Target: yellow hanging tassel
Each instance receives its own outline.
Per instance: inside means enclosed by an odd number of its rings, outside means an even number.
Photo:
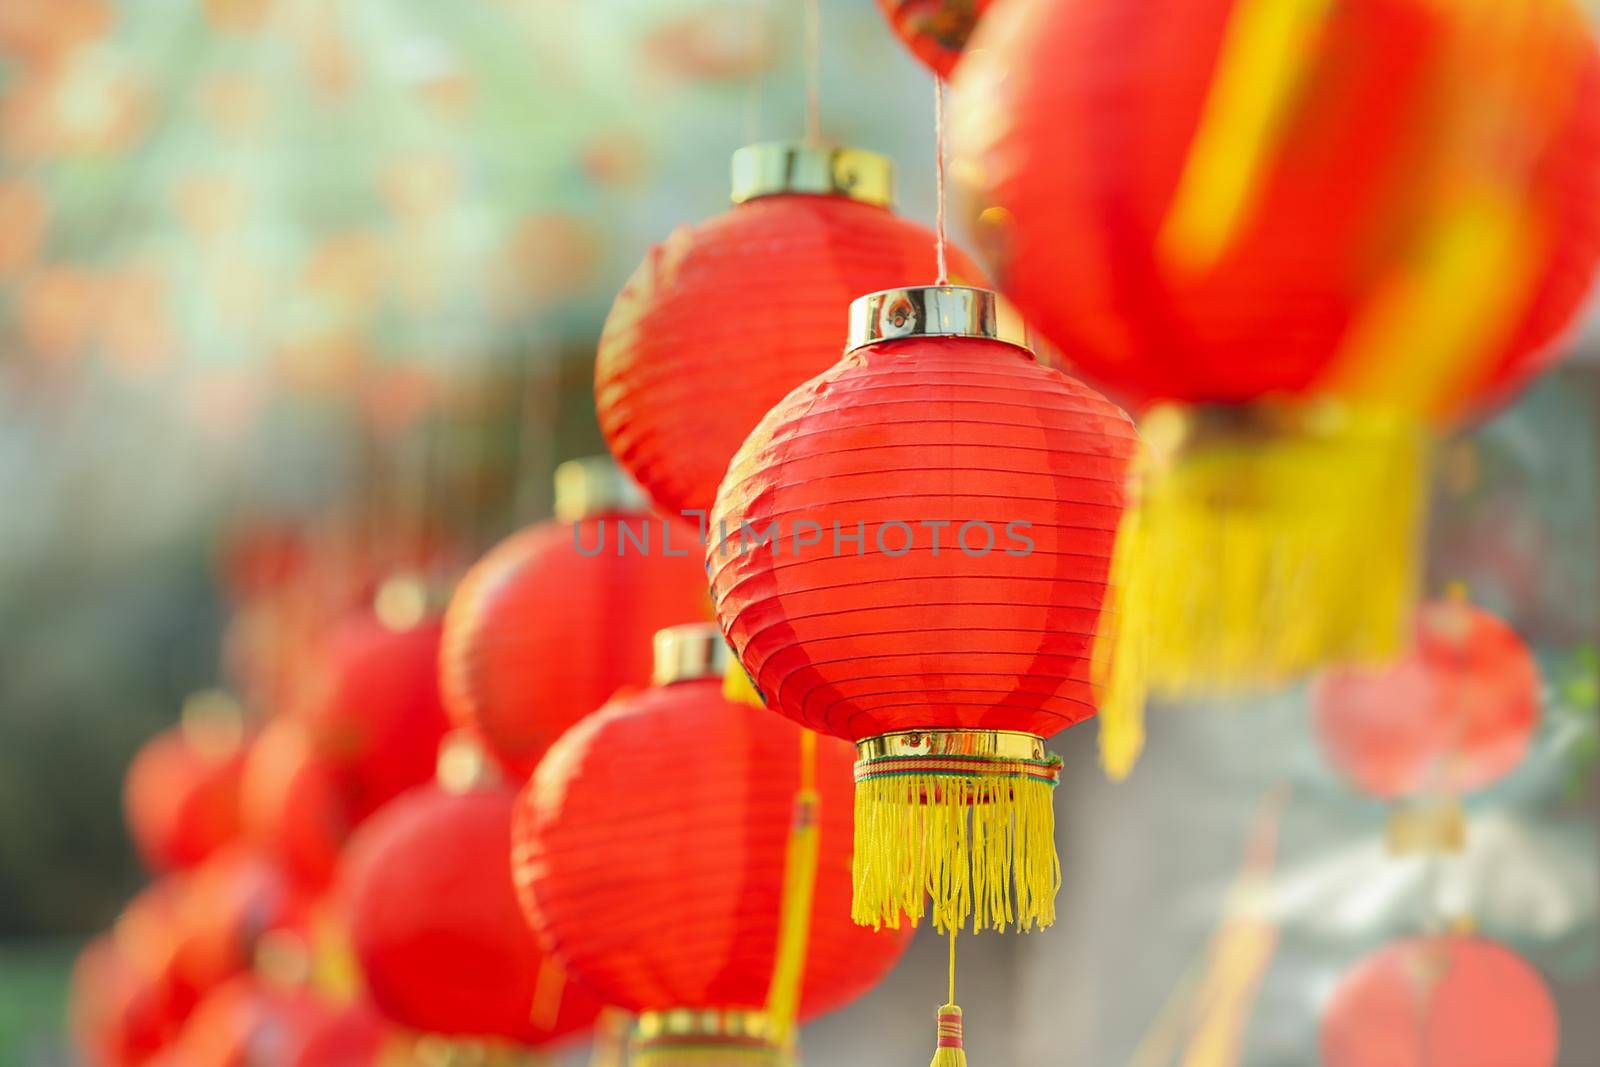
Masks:
[[[794,809],[786,853],[778,943],[766,1006],[774,1043],[783,1048],[792,1048],[808,945],[819,853],[818,820],[820,799],[816,784],[817,734],[805,728],[800,731],[800,779],[794,802]]]
[[[1327,403],[1226,409],[1156,408],[1143,427],[1152,452],[1138,499],[1125,518],[1116,561],[1133,583],[1131,609],[1112,617],[1118,649],[1127,641],[1145,640],[1145,669],[1108,673],[1104,700],[1114,706],[1141,698],[1144,685],[1159,696],[1220,695],[1289,685],[1328,663],[1377,663],[1397,655],[1408,639],[1417,586],[1428,434],[1417,420],[1402,415]],[[1130,739],[1108,737],[1107,767],[1117,767]]]
[[[996,731],[933,730],[890,734],[860,741],[856,769],[853,918],[863,926],[899,928],[902,916],[917,926],[930,906],[935,927],[943,932],[972,924],[972,929],[1042,928],[1053,923],[1061,874],[1054,841],[1053,791],[1060,774],[1060,759],[1046,752],[1042,739],[1025,734]]]
[[[962,1009],[955,1003],[955,947],[956,931],[952,929],[949,934],[949,970],[947,1002],[939,1009],[937,1016],[937,1043],[930,1067],[966,1067],[967,1061],[964,1050]]]
[[[1128,473],[1128,499],[1107,583],[1107,592],[1093,651],[1092,676],[1097,689],[1099,745],[1102,766],[1110,780],[1121,781],[1129,775],[1143,749],[1145,740],[1144,708],[1147,697],[1147,640],[1153,592],[1147,565],[1141,503],[1143,487],[1152,460],[1149,446],[1142,445]]]

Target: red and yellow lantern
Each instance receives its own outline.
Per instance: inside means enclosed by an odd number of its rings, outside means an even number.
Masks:
[[[474,731],[497,762],[518,779],[526,778],[549,745],[568,727],[609,699],[619,688],[646,685],[650,676],[649,639],[661,627],[708,618],[709,604],[696,527],[650,514],[638,490],[605,458],[564,463],[557,471],[557,519],[531,526],[501,543],[469,572],[456,591],[446,616],[441,670],[445,700],[455,724]]]
[[[1557,1012],[1548,987],[1535,969],[1509,949],[1477,937],[1452,935],[1408,940],[1388,946],[1361,963],[1339,985],[1325,1011],[1321,1031],[1322,1064],[1329,1067],[1553,1067],[1559,1043]]]
[[[307,725],[291,717],[283,717],[269,723],[253,743],[243,773],[240,801],[244,837],[300,882],[313,889],[325,887],[332,878],[342,849],[354,825],[343,777],[334,761],[319,753]]]
[[[1148,625],[1150,682],[1165,691],[1218,691],[1294,680],[1327,663],[1388,659],[1409,639],[1428,436],[1494,404],[1553,359],[1552,346],[1587,292],[1600,251],[1600,63],[1584,15],[1566,0],[1484,5],[1395,0],[1303,4],[1276,0],[1115,0],[1092,4],[1015,0],[988,15],[957,78],[952,174],[974,193],[973,214],[1003,291],[1088,377],[1140,409],[1152,454],[1133,536],[1143,540]]]
[[[392,1021],[430,1036],[433,1044],[467,1042],[487,1054],[507,1055],[511,1049],[545,1046],[590,1026],[599,1006],[542,953],[521,916],[512,884],[509,854],[514,793],[492,779],[480,756],[461,765],[462,750],[454,741],[440,758],[440,781],[408,792],[362,826],[353,839],[341,870],[340,893],[353,948],[373,1004]]]
[[[788,1025],[840,1007],[869,990],[897,962],[908,938],[859,928],[849,920],[852,838],[850,748],[834,739],[812,739],[789,723],[724,697],[721,682],[729,658],[721,637],[710,623],[666,629],[657,641],[656,685],[618,697],[573,728],[550,751],[520,796],[514,830],[514,877],[528,920],[570,973],[607,1002],[640,1015],[633,1063],[667,1067],[742,1053],[750,1063],[779,1062]]]
[[[888,159],[863,150],[792,143],[748,145],[733,156],[733,210],[694,226],[681,228],[652,250],[619,294],[604,327],[596,364],[596,413],[612,452],[664,513],[708,512],[732,454],[769,408],[795,387],[836,362],[845,309],[859,293],[935,278],[935,237],[925,228],[891,212],[891,169]],[[953,265],[957,275],[976,282],[979,273],[956,251]]]
[[[1017,323],[987,290],[929,286],[871,294],[852,305],[850,347],[837,366],[795,390],[766,417],[736,457],[717,500],[707,560],[722,628],[769,707],[808,727],[857,744],[854,918],[877,927],[922,919],[928,898],[938,928],[1044,927],[1052,922],[1060,871],[1054,848],[1051,798],[1061,762],[1045,750],[1045,739],[1097,713],[1102,677],[1124,665],[1096,652],[1112,611],[1108,583],[1136,433],[1128,416],[1094,391],[1035,360]],[[1114,730],[1104,736],[1108,761],[1120,764],[1137,738]]]

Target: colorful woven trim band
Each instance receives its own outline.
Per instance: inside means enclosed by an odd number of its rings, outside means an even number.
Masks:
[[[961,1008],[947,1005],[937,1014],[937,1048],[963,1048],[963,1031]]]
[[[959,755],[889,756],[858,760],[855,765],[855,779],[857,783],[887,778],[921,775],[961,778],[987,778],[1034,781],[1054,787],[1059,783],[1062,762],[1059,756],[1050,754],[1039,760]]]

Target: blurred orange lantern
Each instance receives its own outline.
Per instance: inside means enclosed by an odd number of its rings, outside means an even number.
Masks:
[[[341,873],[341,891],[354,951],[374,1005],[393,1021],[416,1030],[451,1037],[498,1040],[537,1047],[588,1027],[599,1007],[545,958],[521,917],[512,886],[509,853],[514,793],[493,783],[451,782],[450,788],[428,784],[401,797],[361,828],[352,842]]]
[[[1113,551],[1136,434],[1127,415],[1095,391],[1036,361],[1014,322],[986,289],[922,287],[873,294],[854,302],[850,348],[835,367],[795,390],[769,413],[735,458],[718,496],[712,527],[727,536],[707,548],[721,626],[769,707],[796,722],[857,743],[855,919],[873,925],[920,921],[928,897],[939,929],[1050,925],[1061,871],[1054,849],[1052,795],[1062,765],[1044,739],[1094,715],[1107,700],[1097,668],[1129,670],[1137,660],[1096,646],[1122,606],[1112,607]],[[1125,774],[1142,739],[1131,706],[1108,706],[1102,749],[1109,769]]]
[[[93,940],[79,955],[72,971],[69,1014],[74,1043],[87,1062],[103,1067],[137,1067],[172,1040],[181,1022],[175,1003],[162,985],[130,966],[109,936]]]
[[[712,624],[672,628],[661,635],[654,687],[619,696],[565,734],[535,772],[519,799],[514,832],[514,878],[528,918],[541,939],[578,980],[608,1003],[642,1014],[640,1038],[712,1048],[760,1039],[780,945],[780,924],[786,900],[785,869],[797,791],[802,787],[802,731],[781,719],[726,700],[721,687],[727,650]],[[815,753],[815,806],[806,825],[816,826],[817,857],[797,1007],[801,1019],[836,1009],[870,990],[899,959],[908,938],[858,927],[849,919],[852,751],[834,739],[820,739]]]
[[[273,862],[245,847],[234,847],[217,854],[187,876],[170,902],[175,906],[174,943],[169,972],[179,987],[201,996],[254,966],[258,945],[271,932],[302,927],[308,919],[310,902]]]
[[[950,78],[971,36],[992,0],[878,0],[878,6],[898,37],[918,59],[939,77]]]
[[[953,174],[974,192],[973,212],[1004,292],[1086,375],[1142,408],[1153,452],[1137,518],[1151,594],[1149,673],[1155,686],[1175,692],[1289,682],[1324,664],[1393,656],[1410,633],[1427,435],[1498,401],[1553,359],[1552,346],[1588,291],[1600,249],[1600,63],[1585,16],[1571,3],[1468,5],[1389,0],[1290,7],[1253,0],[1113,0],[1092,4],[1018,0],[992,9],[957,74]]]
[[[245,837],[301,882],[311,887],[323,887],[332,879],[344,843],[353,828],[344,779],[334,762],[320,755],[304,724],[289,717],[272,721],[253,744],[243,774],[240,800],[241,820]]]
[[[183,725],[157,735],[141,749],[130,766],[124,788],[124,807],[129,828],[140,854],[152,871],[190,868],[236,838],[239,830],[238,792],[244,759],[244,724],[241,711],[224,693],[204,693],[192,698],[186,706]]]
[[[1329,1067],[1549,1067],[1557,1061],[1558,1019],[1551,994],[1539,974],[1516,954],[1492,942],[1474,937],[1447,936],[1409,940],[1386,947],[1362,963],[1341,982],[1324,1014],[1321,1035],[1322,1064]]]
[[[20,180],[0,181],[0,279],[9,280],[32,264],[49,226],[49,203],[37,184]]]
[[[1538,721],[1541,683],[1537,664],[1524,642],[1501,620],[1458,597],[1426,605],[1418,617],[1415,648],[1392,667],[1371,671],[1343,670],[1322,676],[1314,692],[1315,723],[1322,747],[1336,767],[1365,792],[1390,800],[1431,792],[1456,794],[1484,788],[1511,771],[1525,756]]]
[[[448,726],[439,691],[438,665],[441,624],[432,618],[396,629],[365,610],[351,618],[326,639],[320,669],[294,713],[307,730],[318,755],[347,780],[351,817],[360,820],[405,790],[431,778],[439,744]]]
[[[650,677],[649,638],[661,627],[708,618],[709,606],[697,529],[681,522],[650,516],[637,489],[606,459],[565,463],[557,472],[557,519],[527,528],[492,550],[460,583],[446,616],[442,670],[445,698],[455,723],[476,732],[495,759],[520,780],[528,775],[546,748],[570,725],[605,702],[621,687],[644,685]]]
[[[870,152],[788,143],[751,145],[734,155],[733,210],[696,226],[681,228],[652,250],[617,297],[603,330],[596,365],[597,416],[613,454],[665,513],[708,512],[733,453],[765,412],[793,388],[837,361],[848,302],[868,291],[935,280],[937,268],[933,233],[890,212],[890,162]],[[958,251],[951,252],[956,274],[973,281],[979,274]]]

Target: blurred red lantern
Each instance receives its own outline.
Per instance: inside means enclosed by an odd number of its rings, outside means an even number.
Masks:
[[[319,753],[347,780],[350,817],[360,820],[406,789],[431,779],[439,745],[448,725],[439,690],[439,648],[442,624],[432,619],[397,628],[364,611],[327,637],[320,672],[297,711]]]
[[[570,725],[602,704],[621,687],[645,685],[650,675],[649,640],[657,629],[710,616],[697,529],[683,523],[650,516],[635,488],[606,459],[565,463],[557,472],[557,520],[537,524],[509,538],[480,561],[461,582],[446,615],[442,675],[446,701],[455,723],[475,731],[498,762],[519,779],[526,777],[551,743]]]
[[[599,1007],[546,960],[521,917],[512,886],[509,855],[514,794],[499,786],[483,785],[458,794],[430,784],[407,793],[362,827],[353,839],[341,873],[342,895],[354,951],[374,1005],[394,1022],[416,1030],[452,1037],[501,1040],[538,1047],[588,1027]]]
[[[712,625],[667,630],[657,668],[658,685],[616,698],[561,737],[519,797],[514,833],[514,877],[523,906],[538,935],[577,979],[609,1003],[646,1016],[640,1030],[648,1034],[678,1008],[702,1023],[761,1011],[767,1004],[779,944],[787,847],[801,775],[802,736],[793,725],[726,699],[722,692],[723,643]],[[852,756],[848,745],[822,738],[816,752],[818,856],[798,1009],[801,1019],[833,1010],[865,993],[892,968],[908,939],[859,927],[849,920]],[[717,1033],[676,1034],[714,1044]]]
[[[75,1046],[87,1062],[102,1067],[137,1067],[171,1041],[182,1020],[175,1004],[165,988],[129,964],[110,937],[101,937],[87,945],[76,961],[72,974],[69,1010],[70,1025]]]
[[[1483,788],[1509,773],[1526,756],[1539,716],[1541,676],[1530,650],[1509,626],[1488,612],[1455,598],[1427,605],[1419,614],[1415,648],[1390,668],[1368,671],[1347,670],[1323,675],[1314,692],[1315,725],[1323,749],[1335,766],[1361,789],[1384,799],[1397,799],[1427,793],[1457,794]]]
[[[1016,0],[989,14],[958,77],[952,173],[975,193],[974,214],[1005,294],[1091,378],[1150,412],[1145,427],[1157,450],[1140,515],[1154,600],[1149,668],[1154,684],[1177,691],[1290,681],[1327,662],[1371,661],[1396,654],[1410,632],[1427,433],[1499,399],[1553,359],[1552,343],[1578,310],[1600,255],[1600,63],[1584,15],[1563,0],[1538,6],[1431,4],[1410,0],[1325,4],[1290,18],[1281,5],[1233,0],[1116,0],[1093,4]]]
[[[697,226],[681,228],[651,251],[618,296],[604,327],[596,364],[596,412],[612,452],[663,512],[709,511],[731,456],[767,410],[793,388],[838,360],[846,307],[860,293],[935,280],[937,269],[933,233],[890,212],[890,165],[886,159],[865,151],[792,144],[764,144],[745,147],[734,156],[734,209]],[[958,251],[952,251],[954,270],[970,281],[979,274]]]
[[[233,976],[249,970],[255,962],[257,948],[263,937],[274,931],[302,926],[308,918],[309,902],[271,861],[247,848],[239,847],[220,852],[191,873],[181,884],[172,901],[176,907],[175,938],[170,974],[181,987],[198,995],[214,989]]]
[[[939,77],[949,78],[992,0],[878,0],[878,6],[897,36],[919,60]]]
[[[243,775],[240,803],[245,838],[281,865],[286,872],[309,887],[323,887],[331,880],[342,848],[353,826],[345,784],[335,764],[320,754],[304,724],[287,716],[269,723],[251,747]]]
[[[1322,1064],[1329,1067],[1553,1067],[1558,1051],[1558,1020],[1551,994],[1539,974],[1517,955],[1495,943],[1475,937],[1447,936],[1403,941],[1384,948],[1363,962],[1341,982],[1324,1014],[1321,1035]]]
[[[395,1030],[365,1003],[359,1003],[330,1016],[315,1024],[307,1033],[297,1053],[284,1063],[284,1067],[382,1067],[386,1053],[398,1039]]]
[[[259,1067],[292,1064],[302,1047],[333,1013],[335,1009],[301,989],[279,988],[250,975],[239,975],[207,996],[188,1020],[171,1055],[174,1067]]]
[[[713,514],[713,529],[728,531],[728,540],[708,547],[708,564],[722,627],[770,707],[804,725],[858,744],[855,915],[858,922],[897,925],[903,913],[918,921],[928,891],[939,928],[1050,924],[1058,881],[1051,798],[1061,762],[1044,748],[1044,739],[1094,714],[1100,700],[1094,654],[1106,612],[1113,550],[1136,433],[1127,415],[1092,390],[1036,361],[1020,340],[1020,324],[997,323],[993,293],[972,289],[927,287],[872,295],[852,306],[852,347],[836,367],[794,391],[767,416],[735,458]],[[1105,734],[1107,765],[1123,771],[1140,743],[1136,726]],[[983,336],[949,336],[950,323],[986,324]]]
[[[124,809],[133,840],[148,867],[156,872],[192,867],[239,835],[238,791],[244,757],[244,725],[241,711],[222,693],[205,693],[190,699],[182,726],[163,731],[143,747],[132,762],[124,786]]]

